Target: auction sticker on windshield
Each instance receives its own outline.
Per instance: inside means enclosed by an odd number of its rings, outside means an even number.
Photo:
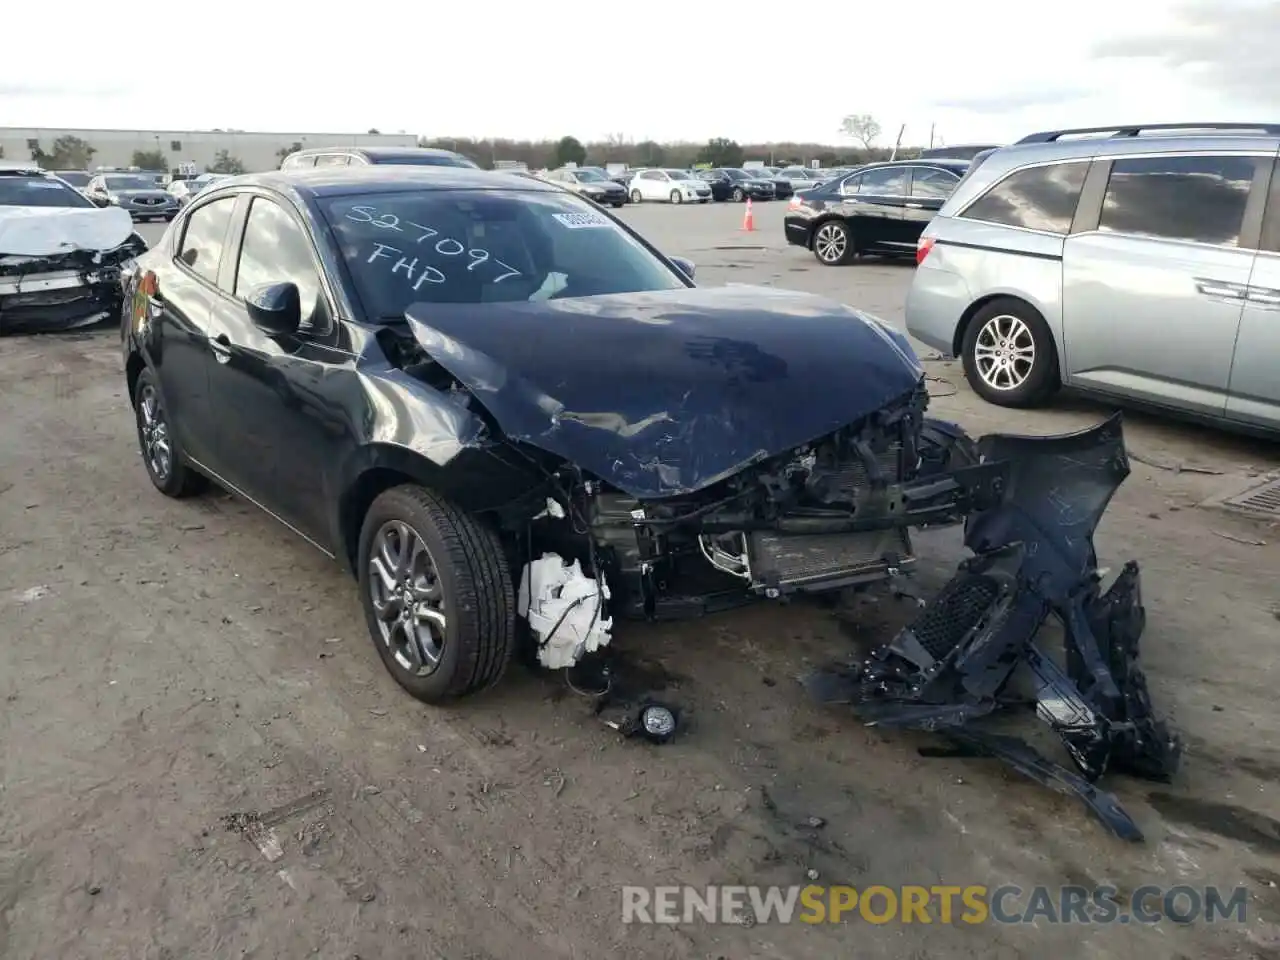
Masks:
[[[559,213],[553,214],[553,218],[569,229],[577,229],[597,227],[611,227],[611,223],[607,218],[591,212],[581,213]]]

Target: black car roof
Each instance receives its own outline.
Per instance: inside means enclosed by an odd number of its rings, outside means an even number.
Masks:
[[[545,192],[561,192],[556,186],[538,180],[502,172],[460,167],[430,166],[415,167],[374,165],[366,167],[320,167],[275,171],[239,176],[219,184],[218,187],[256,184],[277,189],[293,190],[300,194],[318,198],[356,194],[392,193],[407,190],[469,190],[498,189]]]

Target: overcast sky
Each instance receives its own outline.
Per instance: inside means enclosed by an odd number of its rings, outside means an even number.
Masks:
[[[1278,119],[1280,108],[1280,0],[1219,0],[1183,3],[1160,0],[1064,0],[1036,3],[990,0],[914,0],[907,6],[851,0],[741,0],[714,4],[578,2],[566,4],[532,0],[393,0],[306,4],[227,0],[201,7],[162,6],[144,18],[139,8],[66,0],[53,6],[20,2],[4,13],[6,44],[0,63],[0,123],[13,126],[174,129],[232,128],[292,132],[404,131],[432,136],[578,137],[587,141],[615,133],[646,140],[839,141],[840,118],[849,113],[872,113],[890,143],[905,122],[908,142],[925,142],[932,123],[945,143],[1006,141],[1040,128],[1124,122]]]

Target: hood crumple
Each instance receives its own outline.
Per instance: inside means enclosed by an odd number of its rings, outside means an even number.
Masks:
[[[905,340],[854,309],[818,296],[761,287],[731,286],[512,303],[410,305],[405,316],[422,347],[478,398],[507,436],[563,458],[636,498],[658,498],[691,492],[725,478],[754,461],[785,452],[860,419],[917,388],[924,371]]]

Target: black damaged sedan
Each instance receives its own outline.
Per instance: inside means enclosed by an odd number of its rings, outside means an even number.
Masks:
[[[1081,649],[1105,641],[1120,664],[1122,636],[1087,636],[1096,604],[1136,606],[1136,567],[1120,596],[1098,590],[1090,537],[1111,492],[1126,472],[1118,421],[1071,438],[969,438],[955,426],[927,418],[924,373],[903,335],[849,307],[822,298],[761,287],[695,288],[691,263],[664,256],[605,210],[538,180],[462,168],[332,168],[237,176],[201,192],[129,274],[122,332],[126,372],[145,469],[157,490],[176,498],[197,493],[210,479],[256,504],[354,573],[372,639],[394,679],[415,696],[431,703],[475,692],[499,679],[520,643],[546,668],[567,667],[609,642],[614,619],[696,616],[752,600],[840,589],[903,577],[915,562],[909,528],[968,520],[966,542],[977,555],[947,588],[968,598],[924,611],[940,622],[885,647],[867,687],[892,716],[956,723],[995,707],[978,697],[1016,664],[1038,623],[1061,605]],[[1072,730],[1083,730],[1096,692],[1101,731],[1116,708],[1102,694],[1131,682],[1125,675],[1104,686],[1094,666],[1086,697],[1077,696]],[[1044,694],[1059,704],[1070,679],[1053,675]],[[982,683],[966,684],[962,671],[981,668]],[[1018,578],[1025,556],[1041,566]],[[1046,567],[1056,548],[1071,561]],[[983,657],[956,656],[971,644]]]

